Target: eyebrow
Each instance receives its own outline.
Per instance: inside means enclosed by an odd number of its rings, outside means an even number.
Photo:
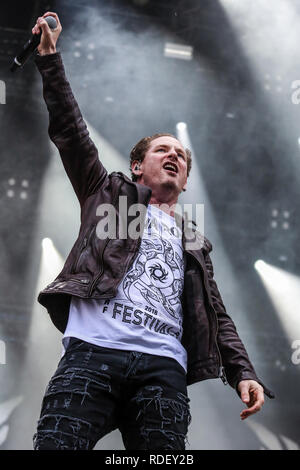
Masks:
[[[166,144],[158,144],[153,148],[156,149],[160,147],[169,148],[170,148],[170,145]],[[180,152],[184,154],[186,157],[186,152],[182,149],[178,147],[175,150]]]

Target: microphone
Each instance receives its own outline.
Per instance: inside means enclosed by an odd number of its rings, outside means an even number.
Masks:
[[[13,72],[23,66],[39,45],[42,33],[37,35],[33,33],[29,40],[23,47],[22,51],[15,57],[10,69],[12,73]],[[57,23],[56,19],[52,16],[48,16],[44,18],[47,23],[52,30],[57,27]]]

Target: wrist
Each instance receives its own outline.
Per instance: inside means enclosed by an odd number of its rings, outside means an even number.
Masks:
[[[55,47],[46,49],[41,49],[39,50],[38,48],[39,55],[41,55],[41,56],[53,54],[57,52]]]

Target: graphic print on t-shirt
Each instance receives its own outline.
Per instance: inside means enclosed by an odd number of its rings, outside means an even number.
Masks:
[[[123,288],[125,296],[132,302],[136,301],[137,293],[154,307],[158,307],[176,320],[181,319],[177,308],[180,303],[180,297],[183,286],[183,276],[182,269],[178,261],[179,256],[174,250],[171,244],[167,239],[159,238],[142,240],[140,250],[131,270],[128,272],[123,281]],[[134,289],[138,291],[134,293],[134,299],[132,296]],[[140,301],[138,305],[143,305]]]

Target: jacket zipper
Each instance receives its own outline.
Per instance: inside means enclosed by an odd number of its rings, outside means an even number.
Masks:
[[[215,345],[217,349],[219,361],[219,372],[218,376],[222,381],[224,385],[227,385],[228,383],[225,372],[225,369],[222,363],[222,359],[221,355],[217,341],[218,325],[218,321],[216,312],[213,306],[209,303],[210,308],[213,310],[216,320],[216,327],[217,325],[214,341],[215,339]],[[187,252],[187,254],[193,257],[196,261],[198,265],[200,265],[201,270],[203,271],[203,268],[197,259],[191,252]],[[206,291],[207,289],[205,285]]]
[[[80,252],[77,258],[73,264],[71,272],[75,274],[76,273],[76,269],[79,263],[81,257],[84,251],[87,246],[93,232],[95,227],[95,224],[94,224],[91,229],[88,235],[84,237],[81,248]]]
[[[217,349],[219,357],[219,376],[221,379],[224,385],[227,385],[228,383],[225,372],[225,369],[222,363],[222,360],[221,355],[217,341],[218,326],[218,322],[217,315],[215,310],[212,305],[211,308],[213,309],[216,319],[216,323],[217,327],[215,337],[215,342]]]
[[[99,278],[102,276],[103,272],[103,257],[104,251],[109,241],[110,240],[107,240],[104,247],[102,252],[101,255],[101,269],[94,280],[92,282],[88,293],[88,297],[90,297],[95,286],[98,282]]]
[[[101,269],[92,283],[89,291],[88,296],[89,297],[91,296],[93,289],[94,291],[95,286],[98,282],[103,273],[103,255],[107,245],[109,241],[110,240],[107,240],[101,255],[101,259],[102,269]],[[137,249],[139,249],[139,246],[141,242],[139,242]],[[128,266],[127,269],[128,271]]]

